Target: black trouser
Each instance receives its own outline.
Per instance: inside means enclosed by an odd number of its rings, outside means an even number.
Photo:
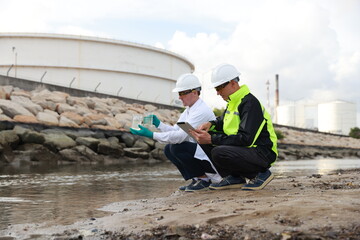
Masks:
[[[260,153],[259,149],[255,148],[249,148],[237,146],[223,145],[218,146],[208,145],[201,145],[201,146],[210,159],[221,176],[221,177],[225,177],[229,175],[236,177],[243,177],[251,179],[255,177],[259,172],[263,172],[267,170],[270,166],[269,161]]]
[[[165,146],[164,152],[166,156],[178,169],[182,175],[185,180],[205,175],[205,173],[216,173],[212,167],[209,161],[196,159],[194,157],[197,145],[197,143],[188,142],[184,142],[179,144],[169,144]]]

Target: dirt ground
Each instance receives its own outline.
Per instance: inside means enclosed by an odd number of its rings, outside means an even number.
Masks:
[[[28,224],[24,225],[14,225],[0,235],[14,238],[0,238],[5,239],[135,239],[267,239],[360,239],[360,169],[344,171],[340,170],[331,174],[294,177],[290,176],[275,179],[264,189],[260,191],[225,190],[219,191],[205,191],[196,193],[174,192],[170,193],[168,197],[114,203],[104,207],[100,210],[109,211],[109,216],[83,220],[68,226],[52,226]]]

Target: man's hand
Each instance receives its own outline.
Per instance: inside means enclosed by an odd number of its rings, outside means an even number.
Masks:
[[[196,130],[191,130],[189,131],[194,137],[196,141],[200,144],[211,144],[211,136],[207,131],[198,129],[194,129]],[[210,122],[209,124],[211,125]]]
[[[211,123],[210,122],[206,122],[202,124],[196,129],[201,130],[208,132],[211,126]]]
[[[135,130],[137,129],[130,128],[130,132],[133,134],[141,136],[144,136],[152,139],[153,137],[153,132],[148,129],[145,127],[141,125],[138,125],[140,129],[141,130]]]

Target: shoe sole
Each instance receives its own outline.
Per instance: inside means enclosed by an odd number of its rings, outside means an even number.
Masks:
[[[212,190],[218,190],[233,189],[239,189],[239,188],[241,189],[244,184],[230,184],[232,185],[228,185],[220,187],[210,186],[209,189]]]
[[[252,191],[261,190],[269,183],[274,179],[274,175],[272,173],[263,184],[257,187],[243,187],[242,190],[247,191]]]
[[[183,191],[188,192],[196,192],[209,190],[209,187],[205,187],[207,188],[203,188],[198,190],[192,190],[186,189]]]

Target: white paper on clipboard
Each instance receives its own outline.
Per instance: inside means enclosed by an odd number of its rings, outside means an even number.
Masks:
[[[177,122],[177,125],[183,130],[191,137],[194,139],[195,139],[193,135],[188,131],[191,130],[196,130],[187,122]]]

